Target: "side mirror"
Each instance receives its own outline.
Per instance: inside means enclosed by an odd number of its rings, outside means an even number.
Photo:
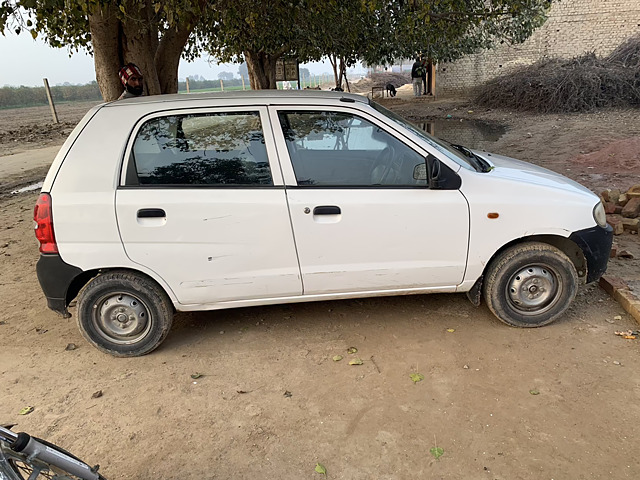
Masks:
[[[429,189],[436,189],[440,188],[440,182],[441,164],[439,160],[433,156],[429,155],[427,158],[427,166],[429,174],[428,176],[429,184]]]
[[[426,181],[427,179],[427,170],[426,163],[423,162],[415,166],[413,172],[413,179],[417,181]]]

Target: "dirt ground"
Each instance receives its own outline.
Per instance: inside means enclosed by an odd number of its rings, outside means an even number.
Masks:
[[[38,254],[32,228],[32,210],[38,193],[11,194],[11,189],[43,179],[46,168],[26,164],[0,177],[0,404],[0,423],[18,423],[17,428],[55,442],[92,463],[99,463],[106,478],[204,479],[323,478],[313,470],[319,461],[332,479],[637,479],[640,475],[637,447],[640,440],[640,340],[625,340],[613,333],[639,326],[596,285],[584,286],[564,319],[542,329],[512,329],[498,322],[485,306],[473,307],[463,295],[424,295],[263,307],[178,315],[167,341],[150,356],[118,360],[92,349],[81,337],[74,319],[61,319],[48,310],[34,273]],[[480,147],[546,166],[599,191],[606,187],[627,188],[640,181],[638,111],[609,111],[590,114],[541,116],[478,109],[469,101],[414,99],[405,94],[384,103],[413,120],[445,119],[458,122],[479,119],[506,125],[505,135]],[[91,105],[79,104],[58,109],[65,126],[51,130],[47,107],[0,111],[0,155],[16,154],[60,143]],[[640,275],[638,235],[623,234],[617,243],[635,252],[635,260],[611,259],[609,272],[630,278]],[[429,451],[435,445],[445,451],[438,460]],[[423,373],[424,380],[413,385],[410,373]],[[27,405],[35,409],[27,416],[17,414]],[[359,367],[347,364],[355,356],[364,362]],[[348,347],[357,347],[357,354],[347,354]]]

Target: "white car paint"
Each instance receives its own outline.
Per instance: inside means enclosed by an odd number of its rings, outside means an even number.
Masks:
[[[168,96],[124,100],[93,108],[69,137],[48,173],[42,192],[51,192],[56,239],[62,260],[83,270],[127,268],[147,273],[165,289],[177,310],[204,310],[239,306],[436,291],[468,291],[494,254],[508,242],[536,235],[553,235],[566,238],[574,231],[596,226],[591,210],[600,200],[583,187],[553,172],[500,156],[481,153],[495,168],[485,174],[456,164],[443,151],[369,107],[365,100],[352,95],[316,93],[287,95],[277,92],[252,92],[247,94]],[[177,111],[201,111],[214,109],[259,109],[276,189],[224,191],[213,189],[131,189],[122,187],[131,138],[142,118]],[[376,123],[422,155],[431,154],[462,177],[461,190],[397,189],[298,189],[277,118],[277,108],[352,111]],[[305,207],[339,204],[343,212],[339,218],[315,218],[304,212]],[[141,224],[135,219],[136,210],[149,207],[166,209],[168,217]],[[487,213],[499,213],[498,219],[488,219]]]

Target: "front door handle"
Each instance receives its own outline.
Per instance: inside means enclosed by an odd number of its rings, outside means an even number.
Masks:
[[[137,218],[159,218],[166,217],[166,214],[164,210],[159,208],[144,208],[146,209],[141,209],[137,211]]]
[[[341,214],[341,209],[337,206],[316,206],[313,211],[313,215],[337,215]]]

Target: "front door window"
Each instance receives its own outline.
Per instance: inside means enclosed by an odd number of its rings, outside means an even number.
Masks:
[[[413,178],[417,166],[425,163],[425,158],[393,136],[367,120],[349,113],[321,111],[280,111],[279,117],[298,185],[325,187],[374,187],[378,186],[407,187],[426,187],[426,180]]]

